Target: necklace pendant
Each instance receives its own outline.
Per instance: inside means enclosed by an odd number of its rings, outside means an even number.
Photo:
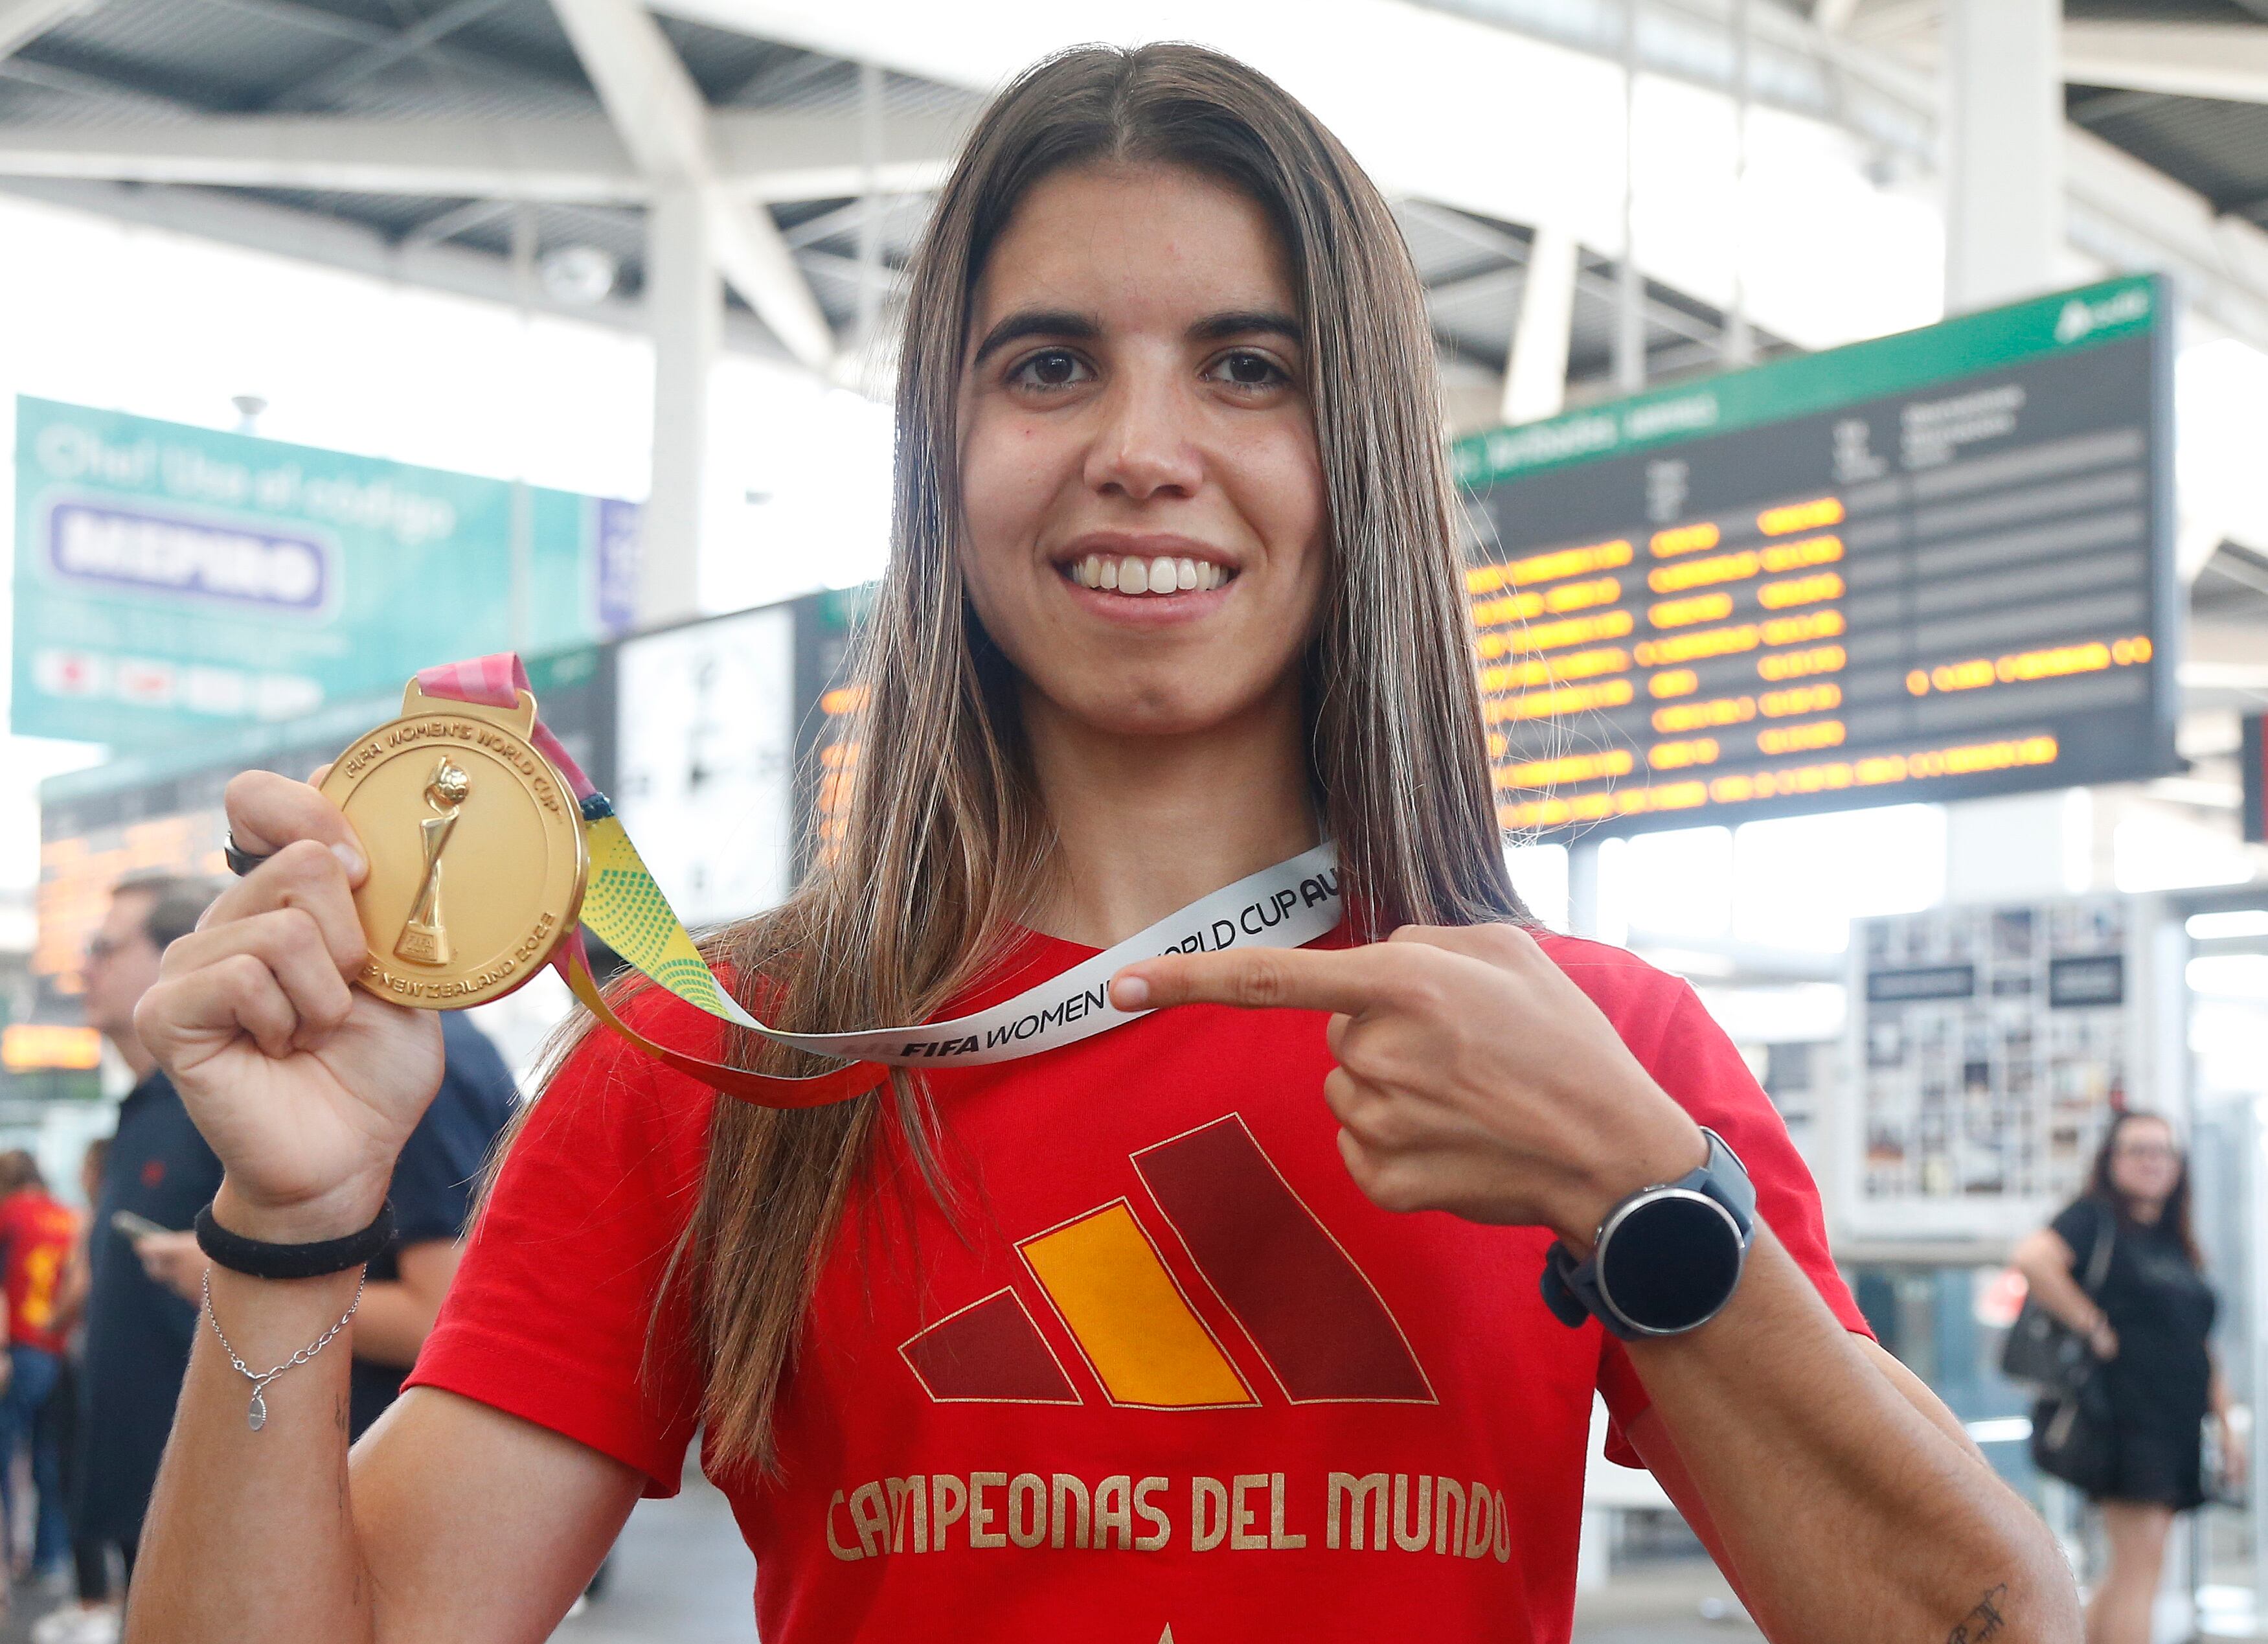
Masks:
[[[252,1396],[249,1405],[247,1418],[249,1429],[257,1433],[264,1427],[267,1418],[267,1413],[262,1390],[256,1390]]]

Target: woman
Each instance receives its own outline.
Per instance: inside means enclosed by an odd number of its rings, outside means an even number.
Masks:
[[[2222,1466],[2232,1479],[2242,1478],[2247,1451],[2229,1428],[2230,1398],[2207,1344],[2218,1305],[2191,1229],[2187,1164],[2169,1122],[2157,1114],[2129,1111],[2115,1117],[2096,1153],[2085,1194],[2018,1246],[2014,1260],[2039,1301],[2088,1341],[2102,1361],[2113,1427],[2115,1462],[2111,1485],[2096,1497],[2109,1546],[2109,1567],[2088,1605],[2088,1644],[2146,1644],[2169,1531],[2175,1515],[2202,1505],[2201,1427],[2209,1408],[2217,1423]],[[2091,1296],[2076,1275],[2090,1272],[2104,1239],[2111,1245],[2100,1288]]]
[[[852,1028],[946,1017],[1006,997],[1243,875],[1335,838],[1349,916],[1309,949],[1189,954],[1121,970],[1117,1005],[1177,1007],[1027,1060],[896,1079],[887,1097],[788,1114],[722,1100],[597,1035],[577,1047],[515,1142],[411,1390],[351,1456],[329,1419],[345,1355],[320,1353],[271,1386],[265,1431],[247,1432],[243,1381],[202,1343],[149,1537],[135,1638],[542,1639],[643,1491],[672,1491],[695,1423],[756,1557],[764,1638],[1566,1637],[1592,1390],[1605,1388],[1625,1443],[1687,1508],[1778,1638],[2066,1639],[2077,1608],[2053,1545],[1930,1396],[1869,1342],[1825,1254],[1814,1193],[1762,1095],[1683,985],[1600,946],[1537,937],[1505,875],[1476,699],[1423,297],[1384,202],[1336,143],[1271,82],[1204,50],[1074,51],[1035,68],[990,107],[947,183],[910,283],[900,386],[895,549],[865,644],[859,766],[841,847],[787,904],[722,940],[736,987],[788,1025]],[[230,1168],[215,1219],[253,1239],[303,1243],[363,1227],[438,1068],[432,1025],[345,986],[364,948],[347,896],[361,862],[342,819],[306,786],[247,777],[230,800],[239,846],[278,851],[170,961],[144,1018]],[[1713,1161],[1697,1115],[1750,1161],[1761,1215],[1739,1291],[1709,1326],[1623,1345],[1550,1316],[1537,1284],[1554,1232],[1580,1253],[1628,1194]],[[213,1312],[248,1363],[278,1363],[339,1319],[354,1279],[267,1283],[215,1269]],[[652,991],[630,1005],[651,1035],[754,1060],[761,1050]]]

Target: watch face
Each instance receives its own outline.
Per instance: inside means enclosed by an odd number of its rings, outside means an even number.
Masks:
[[[1705,1322],[1729,1300],[1740,1275],[1743,1252],[1741,1234],[1726,1209],[1703,1194],[1681,1189],[1667,1191],[1631,1207],[1612,1227],[1603,1244],[1597,1277],[1601,1292],[1620,1314],[1641,1330],[1672,1334]]]

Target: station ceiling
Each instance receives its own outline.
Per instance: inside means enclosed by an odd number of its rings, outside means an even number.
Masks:
[[[100,0],[41,29],[0,59],[0,136],[11,128],[152,129],[214,116],[320,115],[360,121],[605,121],[605,111],[549,0]],[[490,260],[503,296],[515,233],[531,236],[538,260],[568,247],[596,248],[613,262],[618,315],[630,321],[644,277],[644,210],[636,202],[541,201],[517,210],[510,200],[432,194],[11,177],[3,186],[21,193],[376,270],[388,254],[448,247]],[[711,110],[836,117],[850,129],[870,116],[885,127],[971,119],[982,100],[969,92],[892,72],[864,85],[857,63],[666,15],[660,26]],[[1528,228],[1424,202],[1403,203],[1403,224],[1429,288],[1446,365],[1476,382],[1503,371],[1530,241]],[[927,218],[928,194],[917,190],[771,201],[764,205],[838,336],[856,325],[866,281],[880,282],[886,303]],[[1719,363],[1727,321],[1714,306],[1653,282],[1645,291],[1650,372],[1667,376]],[[1580,273],[1570,357],[1571,380],[1602,383],[1609,373],[1615,313],[1613,261],[1587,251]],[[1760,354],[1786,347],[1767,331],[1754,337]],[[740,340],[761,348],[765,341],[753,325],[740,327]],[[540,306],[565,306],[539,288]]]
[[[560,14],[567,0],[0,0],[0,146],[27,132],[66,151],[70,136],[160,155],[211,122],[247,116],[433,130],[437,142],[514,122],[621,173],[622,188],[561,187],[517,202],[476,188],[446,193],[342,166],[334,179],[234,184],[67,166],[0,176],[0,188],[276,253],[639,328],[647,227],[637,173]],[[679,16],[688,0],[655,0],[668,48],[713,117],[748,120],[754,166],[784,122],[847,160],[811,162],[793,179],[738,177],[740,195],[777,238],[835,338],[848,346],[865,320],[886,320],[955,134],[982,105],[971,90]],[[2066,83],[2070,122],[2191,193],[2220,217],[2268,228],[2268,66],[2250,77],[2219,63],[2196,71],[2200,41],[2237,63],[2268,64],[2268,0],[2066,0],[2066,22],[2078,31],[2162,31],[2191,55],[2166,74],[2120,72]],[[1845,125],[1892,170],[1933,153],[1934,133],[1912,111],[1933,107],[1943,7],[1934,0],[1745,0],[1759,50],[1749,83],[1759,102]],[[1430,297],[1445,372],[1467,424],[1491,414],[1533,245],[1530,227],[1405,193],[1395,207]],[[1642,59],[1649,70],[1725,89],[1730,72],[1723,42],[1744,0],[1646,0]],[[1656,379],[1717,367],[1727,358],[1728,316],[1690,293],[1649,280],[1643,288],[1649,375]],[[1622,26],[1622,0],[1430,0],[1433,8],[1611,56]],[[1617,266],[1587,247],[1580,266],[1568,365],[1572,399],[1610,393]],[[2192,590],[2199,621],[2258,633],[2268,616],[2268,557],[2228,544],[2210,561]],[[734,295],[727,343],[779,355],[778,333]],[[1767,330],[1752,337],[1760,357],[1791,347]],[[1867,85],[1893,88],[1886,103],[1860,96]],[[904,155],[881,140],[912,133]]]

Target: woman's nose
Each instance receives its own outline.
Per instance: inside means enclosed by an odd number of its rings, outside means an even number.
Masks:
[[[1130,375],[1120,379],[1104,398],[1101,420],[1088,456],[1086,478],[1094,489],[1141,501],[1160,494],[1192,496],[1204,480],[1204,465],[1188,421],[1188,411],[1174,382]]]

